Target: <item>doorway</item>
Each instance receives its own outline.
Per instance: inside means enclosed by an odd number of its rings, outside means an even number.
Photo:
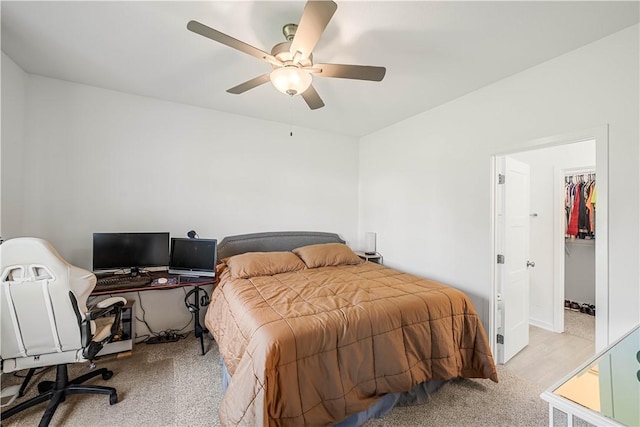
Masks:
[[[524,159],[537,156],[543,158],[555,155],[559,158],[565,153],[565,160],[548,167],[544,172],[553,194],[545,195],[551,205],[544,207],[532,206],[530,217],[532,225],[543,225],[543,234],[538,230],[532,229],[535,237],[531,239],[532,244],[547,247],[546,255],[539,260],[533,259],[524,261],[534,263],[536,267],[528,269],[540,276],[533,293],[526,292],[528,300],[527,308],[531,307],[530,324],[558,332],[564,331],[564,261],[565,249],[563,209],[564,172],[584,166],[595,169],[598,179],[598,209],[595,245],[595,298],[598,309],[595,325],[596,350],[606,347],[608,340],[608,206],[607,202],[608,162],[608,128],[604,127],[533,141],[522,145],[520,149],[505,153],[497,154],[492,157],[492,220],[493,233],[492,250],[492,288],[494,297],[490,304],[492,316],[490,323],[493,351],[499,364],[505,362],[505,341],[510,339],[507,332],[513,328],[504,322],[509,322],[508,312],[510,304],[507,293],[503,292],[506,282],[504,264],[498,264],[498,255],[509,256],[504,245],[504,222],[501,211],[507,202],[498,177],[504,172],[504,158]],[[580,148],[584,155],[566,159],[566,153],[575,152],[576,146]],[[538,248],[534,253],[546,253]],[[518,302],[512,302],[512,306],[517,307]],[[540,283],[545,284],[539,289]]]

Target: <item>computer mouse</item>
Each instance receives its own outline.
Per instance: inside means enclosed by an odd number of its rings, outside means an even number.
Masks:
[[[158,280],[157,278],[157,283],[163,285],[161,284],[165,284],[169,281],[168,280],[167,278],[159,278]]]

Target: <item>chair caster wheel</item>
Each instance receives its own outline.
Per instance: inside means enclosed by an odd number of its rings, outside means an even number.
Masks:
[[[117,403],[118,402],[118,398],[116,393],[114,393],[110,395],[109,400],[110,405],[113,405]]]
[[[102,374],[102,379],[105,380],[109,380],[113,375],[113,371],[107,371]]]

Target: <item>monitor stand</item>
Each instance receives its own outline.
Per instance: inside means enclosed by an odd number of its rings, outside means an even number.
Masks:
[[[180,275],[179,278],[179,283],[187,283],[202,282],[203,280],[204,279],[199,276],[187,275]]]

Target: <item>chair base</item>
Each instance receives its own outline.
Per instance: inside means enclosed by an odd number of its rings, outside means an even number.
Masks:
[[[44,427],[48,426],[59,404],[65,401],[66,395],[88,393],[109,395],[109,401],[110,405],[117,404],[118,400],[116,389],[111,387],[87,385],[81,384],[91,378],[101,375],[104,380],[107,380],[113,376],[113,372],[103,368],[88,373],[70,381],[68,375],[67,364],[57,365],[56,381],[44,381],[38,384],[39,395],[3,412],[0,419],[4,420],[9,417],[29,408],[44,402],[50,401],[39,424],[39,427]]]

